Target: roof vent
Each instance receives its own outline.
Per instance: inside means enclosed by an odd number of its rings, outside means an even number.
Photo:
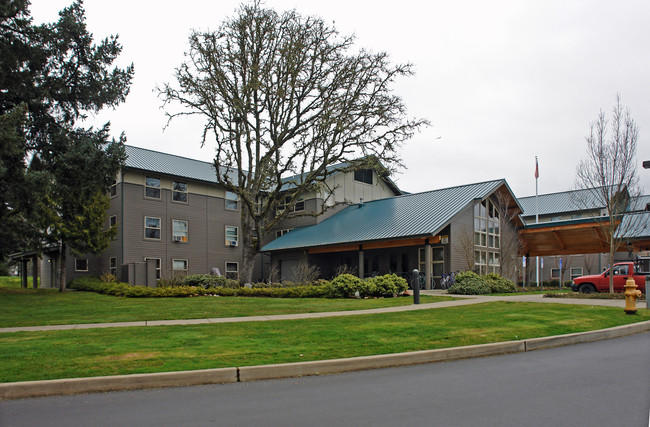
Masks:
[[[357,206],[362,207],[364,203],[364,199],[362,198],[359,199],[359,205]]]

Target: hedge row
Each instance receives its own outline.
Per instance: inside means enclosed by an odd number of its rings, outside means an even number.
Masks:
[[[472,271],[458,273],[455,277],[455,284],[447,291],[452,294],[475,295],[495,293],[514,293],[516,289],[513,282],[494,273],[490,273],[484,276],[480,276]]]
[[[262,284],[255,284],[249,287],[231,287],[231,283],[226,283],[226,286],[205,286],[204,281],[199,285],[192,286],[184,285],[179,286],[150,288],[142,286],[132,286],[125,283],[118,283],[104,282],[95,278],[80,278],[72,281],[69,288],[116,296],[131,297],[182,297],[215,295],[224,296],[270,297],[277,298],[338,298],[361,297],[392,297],[402,293],[408,288],[405,280],[395,275],[388,275],[362,280],[352,275],[341,275],[330,282],[321,280],[312,285],[302,286],[293,285],[286,287],[270,286]]]

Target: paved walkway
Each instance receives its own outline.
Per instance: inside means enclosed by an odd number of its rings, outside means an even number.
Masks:
[[[127,327],[157,326],[166,325],[187,325],[249,322],[320,318],[371,314],[410,311],[470,305],[487,302],[504,301],[544,303],[577,304],[584,305],[618,307],[625,308],[625,300],[550,298],[545,298],[540,294],[535,295],[497,296],[471,296],[453,295],[458,299],[454,300],[423,304],[360,310],[355,310],[331,312],[305,313],[255,316],[195,319],[184,319],[145,321],[101,323],[53,325],[16,327],[0,328],[0,333],[31,331],[43,331]],[[423,290],[422,295],[450,296],[445,291],[437,290]],[[644,302],[637,304],[637,308],[645,308]]]

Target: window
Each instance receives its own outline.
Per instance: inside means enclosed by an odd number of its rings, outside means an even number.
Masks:
[[[146,177],[145,184],[145,197],[159,199],[161,198],[160,179],[151,177]]]
[[[172,182],[172,201],[178,202],[187,203],[188,199],[187,188],[187,184],[180,182]]]
[[[553,280],[559,280],[560,276],[560,269],[558,268],[552,268],[550,273],[552,281]]]
[[[237,280],[239,279],[238,274],[238,263],[236,262],[226,262],[225,265],[225,275],[227,279]]]
[[[490,251],[482,250],[475,251],[475,271],[480,274],[485,274],[489,272],[498,272],[500,267],[500,260],[498,250],[500,247],[500,218],[498,206],[490,200],[485,200],[474,205],[474,245],[483,248],[489,248]]]
[[[226,246],[238,246],[238,227],[234,226],[226,226],[225,229],[225,242]]]
[[[161,259],[159,258],[155,258],[145,257],[144,260],[145,262],[149,260],[154,260],[156,265],[156,279],[160,279],[161,277]]]
[[[571,280],[575,279],[575,278],[583,275],[583,269],[580,267],[575,267],[570,269],[570,275]]]
[[[355,181],[373,185],[373,171],[370,169],[360,169],[362,170],[358,170],[354,171],[354,179]]]
[[[118,181],[114,180],[113,181],[110,188],[110,197],[116,197],[117,195],[117,182]]]
[[[305,197],[301,196],[296,199],[294,206],[290,210],[290,212],[299,212],[305,210],[305,205],[304,198]],[[280,213],[284,211],[291,203],[291,197],[286,197],[278,203],[277,212]]]
[[[475,272],[478,274],[486,274],[487,270],[487,255],[486,251],[475,251]]]
[[[117,224],[117,216],[115,215],[111,215],[109,219],[109,225],[111,228],[116,226]]]
[[[114,276],[117,276],[117,258],[115,257],[110,257],[109,260],[109,273]]]
[[[75,271],[83,272],[87,272],[88,270],[88,260],[84,258],[75,258]]]
[[[226,191],[225,205],[225,209],[228,210],[238,210],[238,197],[236,193],[228,191]]]
[[[283,229],[281,230],[276,230],[276,238],[278,238],[282,236],[292,230],[293,229]]]
[[[160,218],[150,217],[145,217],[145,238],[150,239],[156,239],[160,240],[161,232],[161,222]]]
[[[172,220],[172,240],[175,242],[188,242],[188,221],[180,220]]]
[[[172,262],[172,268],[174,272],[186,272],[188,269],[188,261],[185,259],[173,259]]]

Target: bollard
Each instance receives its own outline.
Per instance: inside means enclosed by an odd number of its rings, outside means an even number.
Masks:
[[[420,304],[420,290],[419,275],[419,271],[415,268],[412,273],[412,282],[411,280],[412,285],[414,301],[414,304]]]

